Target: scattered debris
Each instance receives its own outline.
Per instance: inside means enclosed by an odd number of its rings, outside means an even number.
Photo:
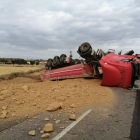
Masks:
[[[12,117],[15,117],[17,115],[14,113],[12,113]]]
[[[58,124],[60,123],[60,120],[56,120],[55,123]]]
[[[1,95],[7,95],[11,94],[11,91],[9,90],[4,90],[0,92]]]
[[[47,138],[51,135],[48,133],[44,134],[40,137],[43,138]]]
[[[105,106],[112,107],[113,105],[114,99],[114,95],[110,89],[110,88],[106,87],[102,87],[99,85],[101,81],[100,79],[93,79],[89,80],[81,79],[70,79],[62,81],[51,81],[37,82],[28,78],[21,77],[17,77],[10,81],[9,80],[5,81],[1,81],[0,91],[0,117],[3,118],[8,121],[14,117],[19,117],[23,116],[27,117],[35,115],[35,114],[44,112],[46,109],[52,111],[58,110],[58,112],[57,116],[61,118],[61,113],[64,112],[69,115],[71,114],[75,114],[75,113],[79,108],[93,104],[99,104]],[[55,117],[51,116],[45,116],[49,118],[49,120],[47,119],[46,118],[46,122]],[[98,97],[102,95],[105,98],[100,98]],[[3,111],[5,110],[8,112],[5,112],[1,113],[1,111]],[[89,85],[87,86],[80,86],[82,85]],[[4,90],[3,87],[7,87]],[[0,121],[4,121],[1,118]],[[94,87],[94,92],[93,90]],[[101,93],[100,95],[98,94]],[[55,106],[54,104],[55,101]]]
[[[41,134],[45,132],[43,131],[42,129],[40,132]]]
[[[2,96],[0,96],[0,101],[2,101],[6,99]]]
[[[47,111],[55,111],[61,107],[63,106],[61,104],[57,102],[54,102],[52,103],[48,106]]]
[[[28,90],[28,86],[26,85],[25,84],[22,88],[23,90],[27,92]]]
[[[71,104],[70,106],[71,108],[75,108],[77,106],[75,104]]]
[[[70,117],[71,120],[76,120],[77,118],[75,114],[71,114]]]
[[[29,132],[29,135],[33,136],[37,134],[35,130],[33,130]]]
[[[66,97],[62,96],[58,98],[58,100],[63,101],[66,99],[64,98]]]
[[[49,118],[47,117],[43,119],[46,121],[49,121]]]
[[[49,132],[53,131],[53,125],[50,123],[46,124],[43,128],[44,133],[45,132]]]
[[[33,102],[33,106],[36,106],[38,104],[34,103]]]
[[[60,129],[64,129],[64,127],[60,127]]]
[[[2,106],[2,110],[5,110],[9,107],[6,106]]]
[[[1,114],[0,118],[3,119],[7,117],[8,112],[5,110],[4,109],[1,113]]]

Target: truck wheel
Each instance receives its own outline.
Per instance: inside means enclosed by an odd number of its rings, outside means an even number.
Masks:
[[[135,52],[132,50],[129,51],[124,54],[125,55],[131,55]]]
[[[53,60],[51,58],[47,60],[47,65],[48,67],[52,67],[52,64]]]
[[[74,61],[78,64],[80,64],[81,63],[79,59],[75,59]]]
[[[70,65],[75,65],[75,60],[71,58],[70,59],[70,63],[69,61]]]
[[[84,53],[88,51],[90,49],[92,49],[90,44],[86,42],[84,43],[80,46],[79,47],[80,52]]]
[[[53,65],[55,66],[59,65],[59,56],[55,56],[53,60]]]
[[[61,65],[62,64],[63,64],[67,56],[65,54],[61,54],[59,61]]]

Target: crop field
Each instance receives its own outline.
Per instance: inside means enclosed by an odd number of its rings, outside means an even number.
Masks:
[[[35,66],[27,65],[13,65],[15,66],[11,65],[0,65],[0,76],[9,74],[17,72],[26,72],[32,70],[37,70],[45,67],[43,66],[45,65],[33,65]]]

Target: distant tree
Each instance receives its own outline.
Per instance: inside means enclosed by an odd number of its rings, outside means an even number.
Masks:
[[[2,58],[0,61],[1,62],[7,63],[9,61],[6,59]]]
[[[39,61],[36,61],[36,65],[39,65]]]
[[[36,64],[34,63],[36,62],[31,60],[30,63],[32,65]]]
[[[17,64],[22,65],[23,63],[22,59],[17,59],[16,62]]]
[[[25,60],[24,59],[23,64],[27,64],[27,61]]]
[[[13,58],[11,61],[13,65],[13,67],[16,62],[15,58],[14,60]]]

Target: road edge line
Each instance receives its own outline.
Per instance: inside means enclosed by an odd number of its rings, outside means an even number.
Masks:
[[[83,114],[75,121],[65,128],[65,129],[52,139],[53,140],[58,140],[62,137],[72,128],[79,122],[88,114],[90,113],[92,109],[87,110],[84,114]]]

